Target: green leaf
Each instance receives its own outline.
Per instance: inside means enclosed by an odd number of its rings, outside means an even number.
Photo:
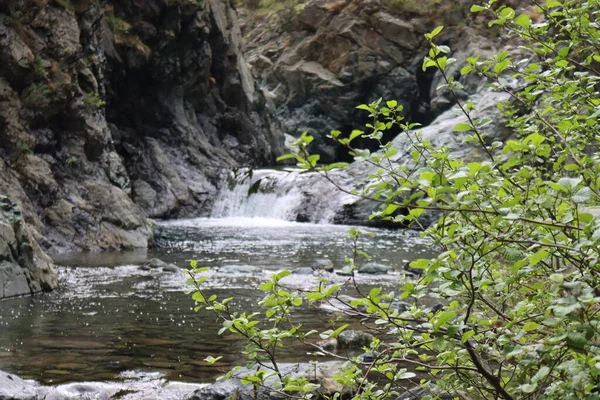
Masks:
[[[398,375],[397,374],[396,379],[400,380],[411,379],[417,376],[416,375],[416,374],[412,372],[405,372]]]
[[[470,9],[470,12],[474,13],[484,11],[487,9],[481,6],[476,5],[472,5]]]
[[[587,186],[580,189],[574,194],[572,198],[574,202],[579,204],[588,202],[592,198],[593,194],[592,190],[588,187]]]
[[[456,316],[456,312],[452,311],[448,311],[441,313],[436,319],[434,324],[435,328],[439,329],[440,328],[445,325],[448,321]]]
[[[539,328],[539,324],[535,322],[531,321],[525,324],[524,323],[523,329],[526,333],[527,332],[533,331]]]
[[[203,360],[212,365],[222,358],[222,356],[216,357],[216,358],[209,355]]]
[[[355,108],[368,111],[373,114],[375,114],[375,110],[368,106],[364,104],[362,104],[358,106]]]
[[[364,132],[360,130],[353,130],[350,135],[349,137],[349,141],[351,141],[355,139],[355,138],[360,136],[364,134]]]
[[[531,384],[526,384],[522,385],[519,387],[522,392],[525,393],[529,394],[535,392],[535,391],[537,388],[537,383],[529,383]]]
[[[284,154],[284,155],[277,157],[276,161],[279,162],[288,159],[296,159],[299,157],[295,154]]]
[[[466,75],[472,71],[473,69],[474,68],[470,65],[467,65],[463,67],[460,72],[461,72],[461,75]]]
[[[320,170],[326,171],[330,171],[334,169],[340,169],[348,167],[350,164],[346,162],[339,162],[337,163],[333,163],[325,166]]]
[[[383,212],[384,215],[389,215],[395,212],[401,206],[394,204],[391,204],[387,205]]]
[[[468,131],[472,130],[472,126],[470,124],[466,123],[459,123],[454,126],[453,130],[457,132],[461,132]]]
[[[524,14],[520,14],[515,20],[514,23],[523,27],[524,27],[528,28],[531,24],[531,20],[528,15]]]
[[[462,335],[461,340],[462,343],[466,343],[470,337],[472,337],[475,333],[475,331],[471,330],[466,332]]]
[[[529,266],[533,266],[537,264],[542,260],[548,257],[551,254],[547,251],[545,250],[541,250],[536,253],[530,256],[529,259]]]

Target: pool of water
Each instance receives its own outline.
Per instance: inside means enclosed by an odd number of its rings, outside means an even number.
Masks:
[[[53,293],[31,297],[12,299],[0,302],[0,369],[45,383],[55,383],[115,379],[125,371],[161,372],[166,379],[193,382],[208,382],[233,365],[243,363],[243,343],[231,335],[217,336],[221,324],[210,311],[193,312],[194,304],[185,292],[186,267],[193,258],[209,268],[207,290],[222,297],[235,297],[234,306],[240,309],[256,309],[262,295],[256,288],[275,271],[311,266],[316,259],[329,258],[337,268],[341,268],[345,258],[351,255],[350,241],[343,226],[302,224],[274,220],[237,218],[183,220],[158,223],[156,231],[159,250],[144,252],[66,254],[54,257],[58,267],[60,288]],[[371,261],[389,264],[399,271],[383,276],[359,275],[357,281],[366,288],[377,286],[395,287],[405,279],[401,270],[406,261],[425,256],[431,252],[430,246],[415,233],[369,229],[376,237],[363,237],[359,246],[373,257]],[[295,317],[308,328],[323,328],[334,315],[319,308],[303,307]],[[172,273],[142,270],[139,266],[154,256],[181,267],[181,273]],[[291,344],[282,350],[281,361],[306,361],[307,348]],[[309,275],[292,275],[283,282],[291,287],[308,288],[316,285],[316,277]],[[258,273],[226,273],[222,267],[229,265],[249,265],[260,268]],[[209,366],[202,360],[209,355],[224,357],[214,366]],[[347,278],[331,273],[322,273],[322,277],[341,282]]]

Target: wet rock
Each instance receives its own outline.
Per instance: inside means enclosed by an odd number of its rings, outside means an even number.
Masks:
[[[400,313],[404,312],[412,307],[412,304],[409,303],[404,301],[395,301],[391,303],[390,302],[389,309],[393,310],[397,310]]]
[[[163,272],[165,272],[176,273],[181,271],[181,268],[174,264],[168,264],[162,268]]]
[[[314,270],[323,270],[329,272],[333,272],[334,270],[334,266],[333,262],[329,259],[316,259],[313,263],[311,268]]]
[[[142,265],[141,269],[146,270],[161,269],[169,265],[165,262],[157,258],[153,258],[148,261]]]
[[[362,274],[379,275],[384,275],[389,273],[387,272],[392,272],[393,268],[387,265],[376,263],[367,263],[358,268],[358,272]]]
[[[224,400],[234,397],[240,400],[272,400],[279,399],[276,393],[272,392],[269,388],[273,387],[278,379],[274,376],[269,377],[265,382],[265,387],[255,393],[251,385],[242,385],[239,379],[255,371],[243,368],[234,374],[233,378],[207,386],[194,392],[187,400]],[[315,383],[320,385],[319,394],[323,396],[331,396],[335,393],[340,393],[343,397],[352,393],[351,388],[343,386],[335,381],[334,376],[340,372],[342,367],[343,363],[339,362],[322,362],[317,364],[303,363],[294,364],[290,363],[277,364],[283,376],[289,376],[306,378],[310,382]]]
[[[315,344],[325,350],[329,351],[333,351],[337,350],[338,346],[338,340],[335,338],[329,338],[331,339],[327,339],[316,342]]]
[[[345,156],[345,152],[326,137],[333,128],[347,133],[354,128],[358,129],[366,123],[366,117],[354,108],[359,104],[375,101],[381,96],[388,100],[394,97],[404,108],[404,114],[412,121],[416,120],[422,100],[414,66],[427,50],[422,28],[413,25],[407,15],[391,15],[381,1],[339,3],[334,7],[322,0],[309,0],[296,16],[297,23],[284,27],[272,34],[260,23],[247,34],[248,58],[252,60],[253,74],[262,81],[275,117],[282,122],[282,126],[286,133],[297,137],[306,130],[315,137],[310,149],[321,155],[321,161],[331,162]]]
[[[34,238],[29,227],[24,220],[20,207],[8,198],[0,195],[0,299],[16,296],[33,294],[43,291],[49,291],[57,287],[58,283],[56,272],[53,262],[42,250]]]
[[[337,338],[339,347],[342,348],[352,349],[353,348],[361,348],[370,345],[373,339],[373,335],[369,333],[361,331],[353,330],[345,330],[339,334]]]
[[[26,381],[14,375],[0,371],[0,400],[37,400],[41,397],[38,396],[39,390],[39,385],[31,381]]]
[[[48,394],[43,400],[70,400],[83,399],[108,400],[120,390],[116,384],[89,382],[87,383],[77,383],[62,385],[57,387]]]

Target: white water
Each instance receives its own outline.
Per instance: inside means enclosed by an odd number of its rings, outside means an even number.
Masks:
[[[231,172],[227,182],[217,197],[212,210],[211,217],[216,218],[228,218],[241,223],[240,218],[269,219],[264,223],[273,224],[276,220],[283,221],[298,221],[318,223],[329,223],[342,204],[340,193],[332,185],[319,175],[314,173],[304,173],[299,170],[278,170],[268,169],[260,170],[240,169],[235,172]]]

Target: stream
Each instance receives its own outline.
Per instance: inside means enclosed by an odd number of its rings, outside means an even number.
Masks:
[[[0,302],[0,370],[48,384],[71,382],[119,380],[132,374],[158,373],[167,380],[186,382],[209,382],[232,366],[243,364],[243,342],[231,335],[216,335],[221,325],[210,311],[193,312],[194,303],[186,292],[186,269],[191,259],[209,268],[206,290],[221,297],[234,297],[234,306],[244,310],[256,309],[262,294],[256,289],[270,274],[283,269],[310,267],[318,260],[330,259],[337,270],[343,267],[344,259],[352,254],[346,226],[293,222],[280,219],[237,216],[157,222],[156,239],[159,249],[135,252],[69,254],[54,256],[59,275],[60,288],[52,293],[31,297],[16,298]],[[367,289],[373,286],[395,287],[403,281],[403,267],[408,261],[431,254],[431,247],[415,232],[364,228],[376,236],[360,238],[360,248],[372,256],[372,261],[395,267],[395,272],[384,275],[357,275],[358,284]],[[296,317],[307,328],[323,328],[334,315],[318,308],[302,307]],[[310,274],[295,274],[284,278],[284,284],[300,288],[315,287],[317,277]],[[307,361],[307,349],[296,345],[282,348],[281,361]],[[181,272],[165,272],[139,268],[152,257],[181,267]],[[341,283],[348,278],[323,271],[319,276]],[[202,360],[209,355],[224,357],[214,367]]]

